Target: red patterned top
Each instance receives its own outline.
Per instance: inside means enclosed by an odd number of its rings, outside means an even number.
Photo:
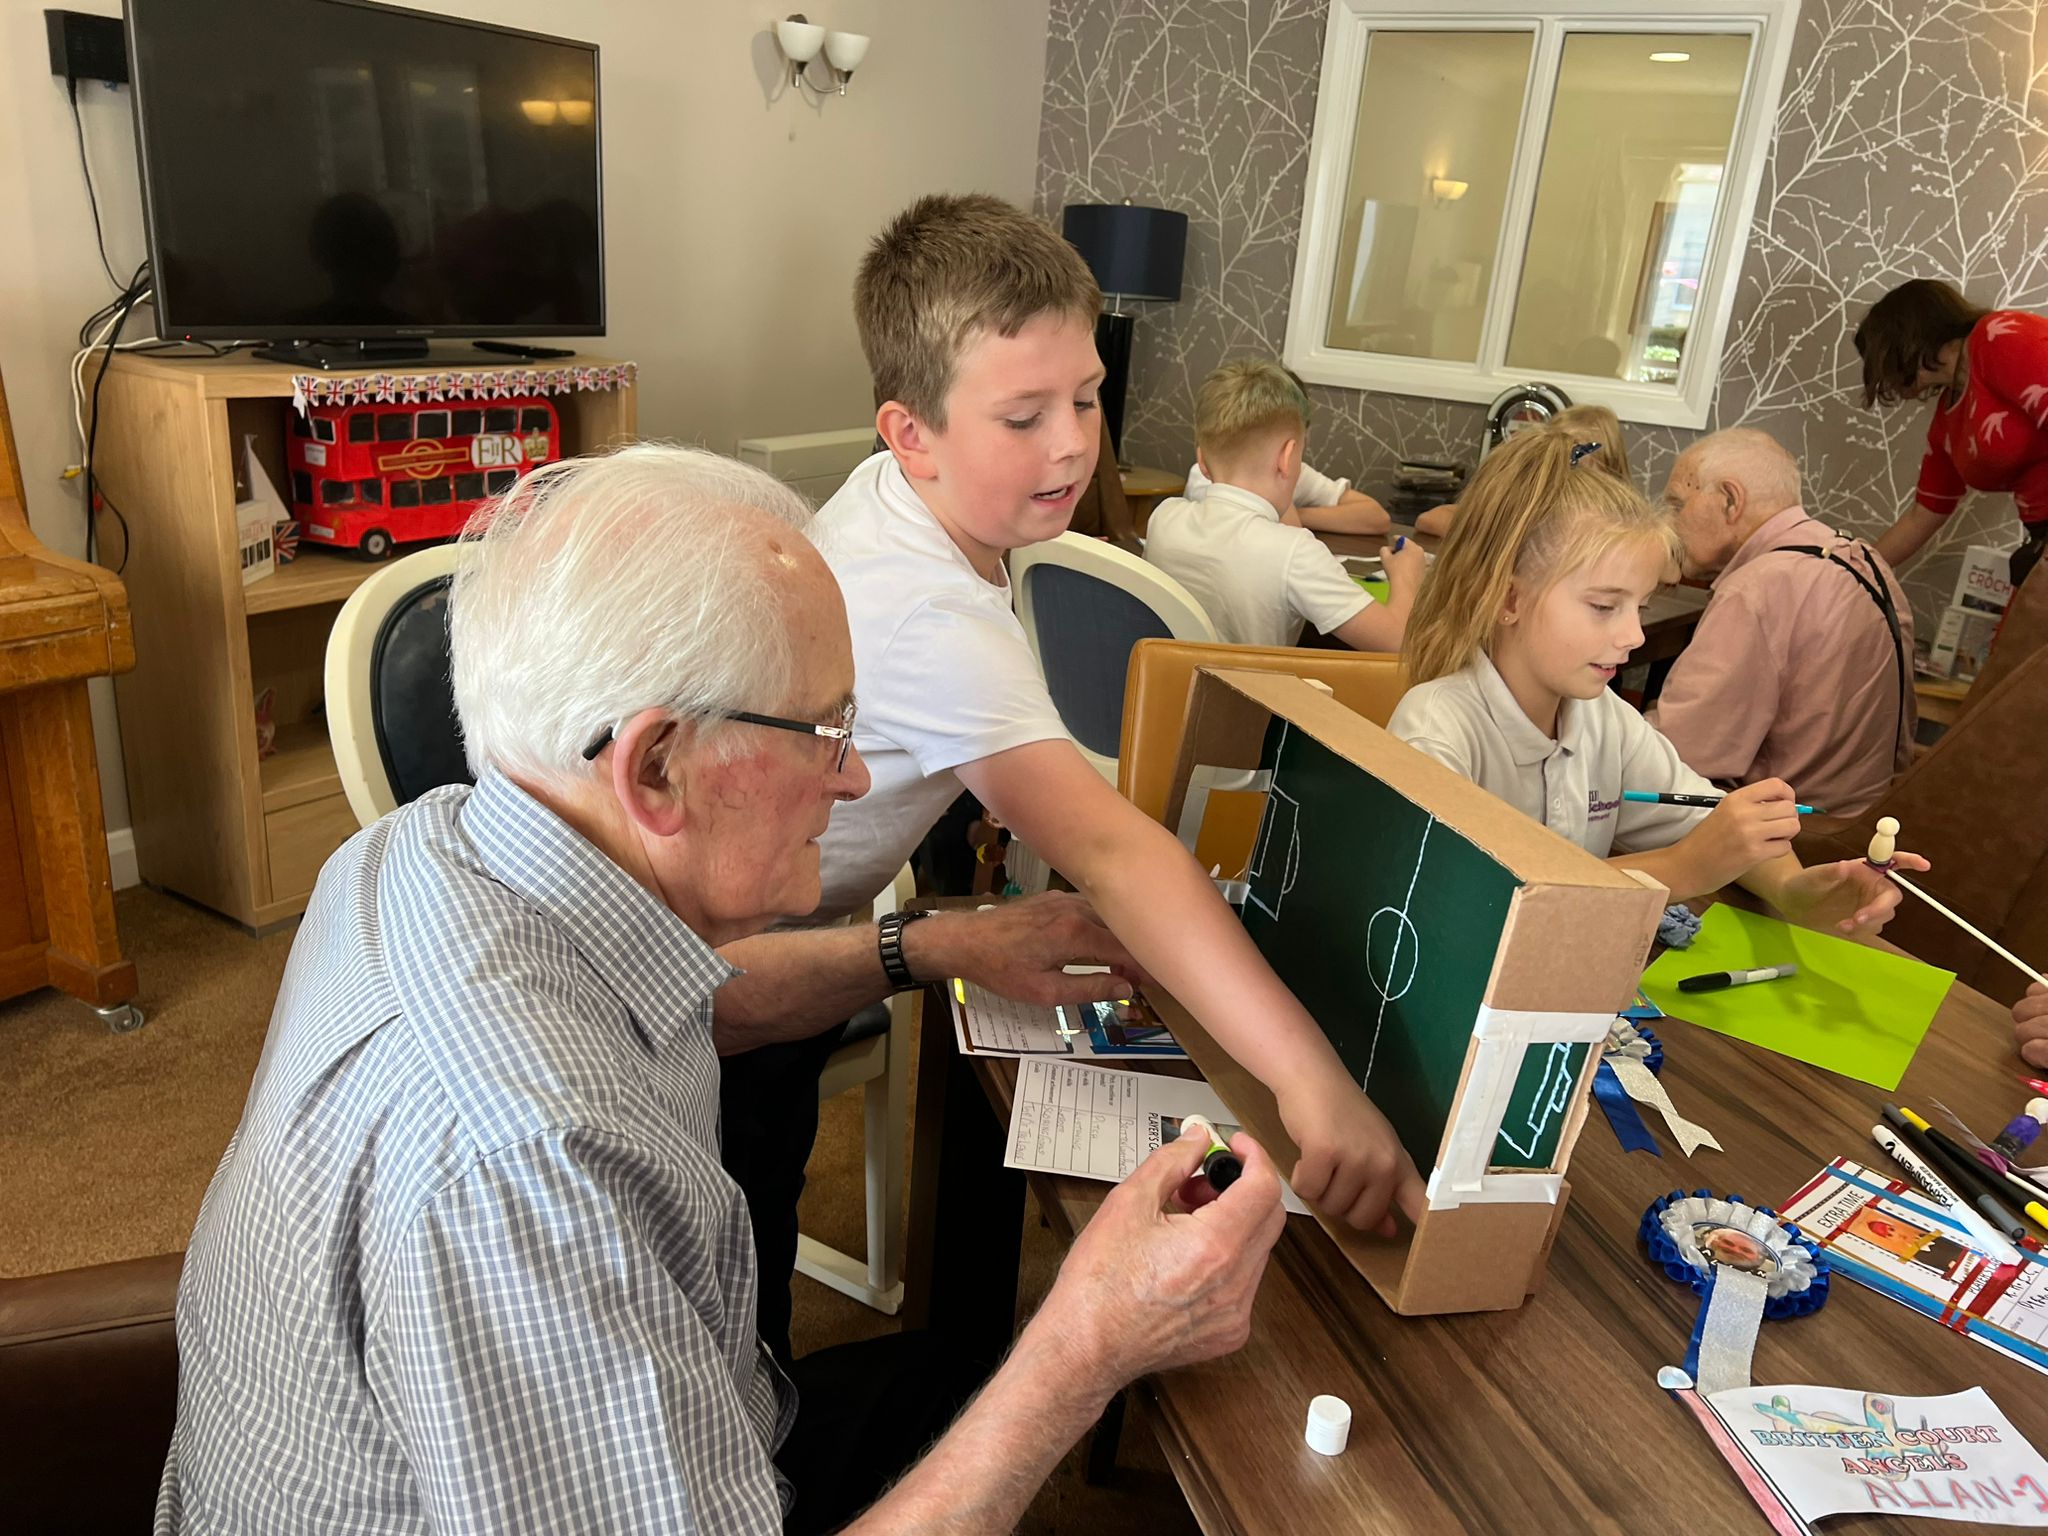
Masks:
[[[2021,311],[1992,311],[1974,325],[1966,347],[1968,378],[1962,395],[1952,404],[1938,399],[1918,482],[1917,499],[1919,506],[1944,517],[1953,512],[1967,490],[2012,493],[2022,522],[2034,528],[2048,521],[2048,318]]]

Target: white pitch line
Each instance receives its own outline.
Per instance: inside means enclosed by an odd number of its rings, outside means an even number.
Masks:
[[[1399,914],[1403,921],[1401,928],[1396,931],[1394,956],[1390,959],[1388,978],[1389,986],[1393,978],[1393,961],[1397,960],[1401,934],[1413,926],[1408,911],[1423,863],[1429,831],[1434,826],[1434,817],[1429,817],[1426,821],[1409,887]],[[1361,1089],[1368,1089],[1371,1074],[1376,1057],[1377,1044],[1383,1029],[1384,1015],[1390,998],[1387,988],[1382,985],[1380,1009],[1376,1021],[1374,1037],[1369,1051],[1367,1067],[1361,1081]],[[1367,964],[1370,978],[1370,952],[1368,943]],[[1418,932],[1418,962],[1419,967],[1419,936]]]

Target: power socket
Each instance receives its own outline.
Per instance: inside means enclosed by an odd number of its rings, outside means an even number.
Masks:
[[[122,18],[71,11],[45,10],[52,73],[74,85],[80,80],[100,80],[112,84],[126,84],[130,77]]]

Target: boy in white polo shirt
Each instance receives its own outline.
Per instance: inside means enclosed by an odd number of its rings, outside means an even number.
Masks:
[[[1378,535],[1390,532],[1392,521],[1384,506],[1376,499],[1355,489],[1347,478],[1331,478],[1304,461],[1290,505],[1281,509],[1282,521],[1291,526],[1308,528],[1315,531],[1353,535]],[[1199,459],[1188,469],[1182,494],[1188,500],[1202,500],[1212,481]]]
[[[820,512],[814,534],[846,597],[860,700],[854,740],[873,777],[868,795],[836,807],[822,846],[823,918],[869,903],[963,786],[1082,893],[1143,969],[1173,992],[1220,1043],[1271,1087],[1301,1157],[1290,1177],[1302,1197],[1358,1227],[1389,1230],[1393,1205],[1416,1217],[1423,1189],[1412,1162],[1309,1015],[1268,967],[1213,883],[1171,833],[1117,795],[1063,730],[1014,613],[1002,557],[1008,549],[1058,536],[1095,469],[1101,365],[1092,337],[1101,295],[1080,256],[1047,226],[991,196],[925,197],[892,222],[870,247],[856,283],[856,314],[878,401],[877,428],[888,448],[862,465]]]
[[[1227,644],[1295,646],[1305,623],[1357,650],[1399,651],[1405,623],[1424,569],[1424,552],[1411,541],[1397,539],[1381,558],[1389,583],[1389,603],[1376,604],[1314,532],[1285,523],[1281,509],[1292,505],[1300,475],[1309,403],[1297,379],[1278,364],[1267,360],[1239,360],[1215,369],[1198,392],[1196,410],[1198,462],[1210,477],[1201,499],[1171,499],[1155,509],[1147,526],[1146,558],[1189,588]]]

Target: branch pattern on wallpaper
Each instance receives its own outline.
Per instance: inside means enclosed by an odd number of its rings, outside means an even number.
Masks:
[[[1775,434],[1802,459],[1814,511],[1839,526],[1874,537],[1909,504],[1924,439],[1926,405],[1864,412],[1852,330],[1867,304],[1908,276],[1946,276],[1981,303],[2048,310],[2048,7],[2031,0],[1805,0],[1727,341],[1712,425],[1752,425]],[[1140,319],[1124,439],[1131,460],[1178,468],[1191,461],[1193,392],[1210,369],[1232,355],[1279,352],[1285,332],[1327,8],[1320,0],[1052,0],[1037,198],[1049,217],[1070,201],[1133,201],[1187,211],[1191,222],[1183,300]],[[1315,386],[1310,459],[1334,473],[1375,478],[1402,456],[1475,457],[1483,412],[1477,406]],[[1973,496],[1905,579],[1926,633],[1945,602],[1963,549],[1973,542],[2010,546],[2018,537],[2009,497]],[[1653,493],[1691,432],[1632,427],[1629,457]]]

